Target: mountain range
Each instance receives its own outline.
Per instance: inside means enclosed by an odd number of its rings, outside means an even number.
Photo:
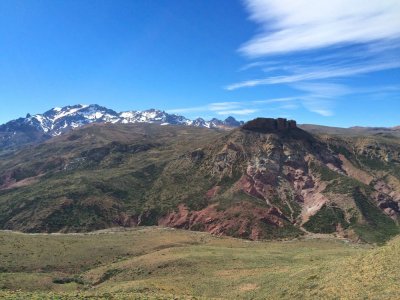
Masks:
[[[333,234],[353,240],[380,243],[399,233],[400,203],[400,142],[396,129],[384,130],[366,129],[361,131],[351,129],[341,130],[313,125],[297,126],[296,122],[284,119],[258,118],[237,127],[229,126],[232,130],[213,130],[199,126],[174,126],[170,120],[164,119],[155,110],[139,113],[144,118],[131,117],[135,122],[117,118],[106,110],[96,116],[89,106],[64,109],[72,114],[68,115],[61,109],[54,109],[46,113],[46,118],[61,128],[71,127],[75,130],[58,131],[43,119],[36,124],[32,116],[6,124],[33,122],[41,128],[47,128],[47,139],[0,153],[0,228],[30,232],[83,232],[117,226],[133,226],[156,225],[201,231],[250,239],[292,238],[311,233]],[[86,126],[79,126],[79,120],[90,120]],[[40,132],[32,125],[25,125],[32,132]],[[69,123],[57,122],[68,117]]]
[[[224,129],[237,127],[244,124],[232,117],[229,117],[224,120],[214,118],[208,121],[201,118],[191,120],[179,115],[174,114],[170,114],[164,111],[152,109],[141,111],[129,111],[117,113],[116,111],[96,104],[88,105],[78,105],[66,106],[61,108],[59,107],[54,108],[42,114],[30,115],[28,113],[26,117],[10,121],[0,126],[0,148],[14,147],[24,145],[30,143],[43,141],[71,130],[88,124],[95,123],[123,124],[146,123],[165,125],[182,125],[198,127]]]
[[[29,113],[24,117],[19,118],[0,125],[0,152],[9,149],[14,149],[19,148],[25,145],[42,142],[66,132],[93,123],[116,124],[129,124],[142,123],[164,125],[178,125],[198,127],[203,128],[229,130],[242,126],[245,122],[236,120],[234,117],[230,116],[223,120],[215,118],[207,121],[202,118],[191,120],[183,116],[175,114],[171,114],[161,110],[154,109],[150,109],[142,111],[127,111],[119,113],[111,109],[96,104],[86,105],[79,104],[62,107],[56,107],[49,110],[42,114],[29,115]],[[348,135],[378,135],[395,136],[400,137],[400,126],[390,128],[378,127],[357,127],[343,128],[323,126],[307,124],[299,125],[299,127],[312,133],[322,133]]]

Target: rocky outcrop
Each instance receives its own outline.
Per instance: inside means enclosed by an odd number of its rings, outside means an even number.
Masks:
[[[224,210],[218,209],[218,205],[214,204],[208,206],[201,210],[195,211],[182,204],[174,211],[167,214],[158,220],[158,225],[183,229],[188,229],[196,231],[205,231],[218,236],[228,235],[236,237],[257,240],[261,240],[266,238],[265,226],[269,226],[272,231],[278,231],[288,226],[289,222],[285,216],[280,211],[273,207],[265,209],[248,202],[239,202]],[[291,234],[294,238],[302,233],[295,230]]]
[[[285,131],[293,129],[296,129],[297,127],[296,121],[292,120],[288,120],[284,118],[272,119],[274,118],[256,118],[256,119],[249,121],[242,126],[242,129],[264,133],[278,131]]]

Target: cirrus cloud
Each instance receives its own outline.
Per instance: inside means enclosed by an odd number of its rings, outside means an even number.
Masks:
[[[400,68],[400,0],[331,0],[327,1],[313,0],[244,0],[250,19],[259,25],[258,33],[239,48],[239,52],[251,61],[240,70],[249,72],[258,67],[265,75],[253,78],[243,78],[224,87],[227,91],[269,85],[281,85],[287,87],[286,91],[298,90],[299,94],[289,96],[297,98],[297,103],[281,107],[293,108],[301,106],[312,112],[324,116],[332,116],[338,99],[355,94],[373,94],[386,88],[382,85],[369,89],[368,75],[378,77],[376,73]],[[358,81],[345,81],[350,78],[358,77]],[[332,79],[346,84],[335,84]]]
[[[400,0],[331,0],[327,1],[313,0],[246,0],[246,6],[250,14],[250,19],[261,25],[261,32],[240,48],[241,52],[250,57],[256,57],[273,54],[307,50],[346,44],[378,42],[400,38]]]

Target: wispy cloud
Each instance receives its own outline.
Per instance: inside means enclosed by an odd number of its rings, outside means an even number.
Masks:
[[[208,106],[197,106],[195,107],[177,108],[173,109],[169,109],[168,112],[171,113],[177,114],[192,113],[207,111],[208,110]]]
[[[167,111],[171,113],[184,114],[188,113],[190,114],[197,113],[203,115],[222,115],[245,116],[252,115],[256,113],[269,115],[273,114],[286,115],[288,111],[296,110],[302,107],[321,115],[328,116],[332,115],[330,99],[334,95],[338,95],[337,91],[345,89],[345,86],[330,84],[332,85],[302,85],[294,86],[294,88],[302,92],[299,96],[292,97],[272,98],[259,100],[235,102],[215,102],[202,106],[172,109]]]
[[[252,114],[260,110],[254,109],[237,109],[239,110],[235,110],[217,111],[218,116],[219,115],[247,115]]]
[[[302,105],[308,110],[314,113],[327,117],[332,116],[334,115],[333,108],[334,104],[333,99],[319,97],[312,94],[309,94],[301,99]]]
[[[246,101],[219,102],[215,102],[202,106],[171,109],[167,111],[171,113],[182,114],[188,113],[192,114],[194,113],[221,115],[231,115],[244,116],[251,115],[257,113],[262,113],[268,111],[281,111],[292,110],[298,108],[300,104],[296,103],[300,100],[298,97],[287,97],[283,98],[273,98],[260,100]]]
[[[208,105],[208,109],[212,111],[220,111],[236,109],[241,107],[241,103],[239,102],[216,102]]]
[[[177,114],[192,113],[209,112],[214,113],[220,115],[246,115],[254,113],[258,110],[256,109],[250,109],[246,108],[247,102],[214,102],[203,106],[199,106],[183,108],[170,109],[168,112]]]
[[[273,115],[286,116],[291,112],[301,109],[305,109],[316,114],[327,117],[335,115],[334,109],[336,105],[336,101],[347,95],[361,95],[369,98],[374,95],[382,95],[383,92],[387,95],[398,95],[400,91],[400,85],[373,86],[365,87],[353,87],[343,84],[329,82],[297,82],[288,84],[291,88],[297,91],[295,96],[275,98],[269,98],[256,100],[238,101],[214,102],[201,106],[173,109],[167,111],[171,113],[186,114],[194,114],[214,116],[219,115],[248,116],[256,114],[259,116],[265,115],[269,116]]]
[[[246,87],[252,87],[260,85],[283,84],[305,81],[318,80],[324,79],[345,77],[380,71],[383,70],[399,68],[400,66],[400,61],[393,61],[389,62],[383,62],[366,65],[355,65],[343,66],[327,65],[322,68],[321,67],[311,68],[303,68],[303,70],[299,70],[298,73],[287,75],[267,77],[262,79],[249,80],[229,85],[225,88],[228,90],[233,90]]]
[[[313,95],[315,97],[329,98],[341,96],[348,94],[354,93],[354,90],[343,84],[327,83],[306,82],[302,83],[293,84],[292,87],[299,90],[306,92]]]
[[[390,39],[400,38],[400,1],[396,0],[332,0],[328,1],[312,0],[246,0],[246,5],[251,19],[259,24],[261,28],[261,32],[240,48],[241,52],[250,57],[256,57],[273,54],[315,49],[332,46],[359,43],[372,43]]]
[[[372,95],[386,93],[386,95],[391,95],[398,94],[400,87],[395,85],[383,86],[373,86],[360,88],[356,88],[341,84],[333,83],[302,82],[302,83],[291,84],[291,87],[305,93],[304,95],[297,97],[305,108],[315,113],[325,116],[334,116],[334,109],[336,101],[347,95],[364,95],[370,99]]]
[[[282,105],[281,105],[276,109],[283,110],[294,110],[299,108],[299,105],[296,103],[290,103]]]
[[[242,80],[223,87],[228,91],[265,85],[284,85],[298,91],[298,96],[292,97],[254,101],[254,105],[281,103],[279,110],[288,110],[302,107],[319,115],[332,116],[337,101],[348,95],[363,94],[367,97],[377,93],[400,93],[395,89],[386,86],[364,87],[360,83],[367,74],[400,68],[400,0],[331,0],[327,1],[313,0],[244,0],[250,19],[259,25],[257,34],[239,48],[239,52],[251,61],[240,70],[254,74],[253,69],[258,69],[266,75],[255,78]],[[357,87],[334,83],[333,80],[344,82],[346,78],[358,76],[359,80]],[[278,109],[278,104],[273,108]]]
[[[326,117],[335,115],[333,109],[335,104],[335,100],[342,96],[354,93],[356,92],[353,89],[343,84],[327,83],[305,82],[293,84],[292,83],[291,87],[306,93],[303,97],[299,97],[303,106],[310,111]]]
[[[282,98],[276,98],[261,100],[257,100],[253,101],[253,103],[258,104],[268,104],[275,103],[290,102],[298,99],[298,97],[286,97]]]
[[[279,64],[279,62],[275,61],[257,61],[245,65],[238,70],[241,71],[245,71],[254,68],[258,67],[262,67],[273,66]]]

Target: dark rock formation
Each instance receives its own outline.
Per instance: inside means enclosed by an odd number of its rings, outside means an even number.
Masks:
[[[284,118],[272,119],[274,118],[256,118],[256,119],[249,121],[242,126],[242,129],[260,132],[264,132],[285,131],[297,128],[296,121],[292,120],[288,120]]]

